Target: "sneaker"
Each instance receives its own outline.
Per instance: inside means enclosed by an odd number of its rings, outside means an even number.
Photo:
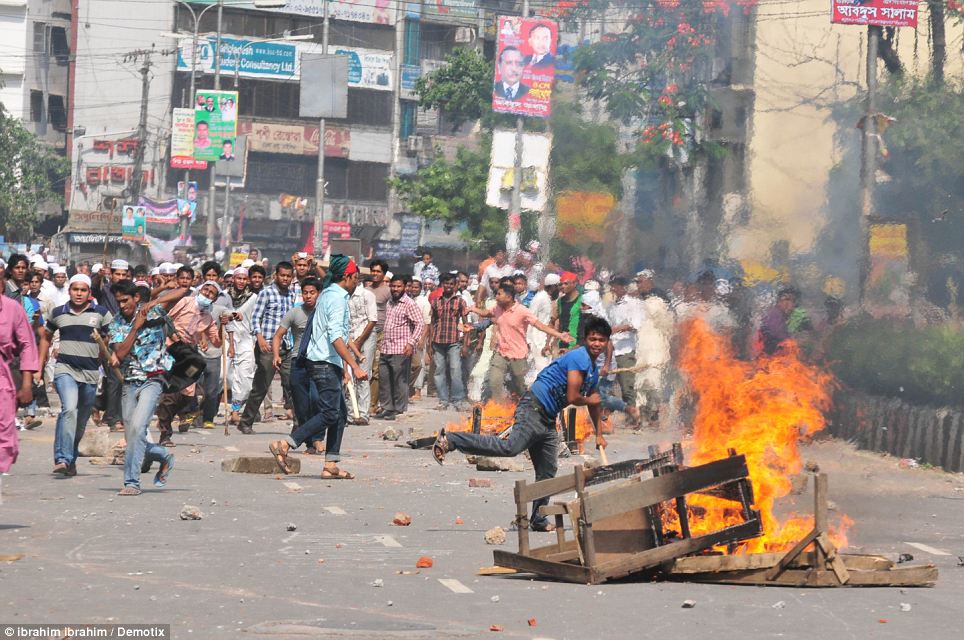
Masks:
[[[373,416],[375,419],[382,420],[391,421],[395,420],[395,413],[391,411],[386,410],[379,413]]]
[[[212,421],[204,421],[203,424],[203,428],[206,429],[215,429],[215,423]]]

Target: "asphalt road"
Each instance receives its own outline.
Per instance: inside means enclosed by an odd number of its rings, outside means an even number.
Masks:
[[[321,481],[319,458],[302,456],[302,474],[289,477],[221,472],[221,459],[243,453],[266,454],[267,443],[286,430],[280,422],[256,425],[257,435],[223,434],[220,429],[176,436],[177,466],[166,489],[158,490],[147,482],[142,497],[118,498],[123,469],[91,465],[82,458],[77,478],[61,479],[50,475],[53,417],[38,430],[24,433],[21,458],[4,480],[0,524],[0,554],[25,554],[19,561],[0,562],[0,623],[169,623],[175,638],[417,638],[501,636],[527,638],[959,638],[964,617],[964,571],[957,558],[964,555],[964,476],[923,469],[899,469],[895,459],[857,451],[841,442],[820,442],[804,447],[804,455],[829,473],[834,512],[852,516],[851,551],[910,554],[940,567],[936,588],[814,589],[745,587],[676,583],[625,582],[598,586],[573,585],[521,576],[482,577],[478,569],[494,563],[482,532],[498,524],[508,529],[514,514],[511,484],[532,472],[478,472],[456,453],[440,468],[427,452],[398,448],[377,436],[388,423],[348,428],[343,467],[358,475],[355,481]],[[667,434],[619,432],[610,439],[610,459],[643,457],[647,444],[671,442]],[[456,415],[435,413],[426,399],[394,427],[433,430]],[[204,519],[184,522],[177,515],[185,504],[200,507]],[[392,526],[395,511],[411,514],[410,527]],[[492,478],[492,488],[469,488],[469,478]],[[811,498],[805,494],[786,509],[808,510]],[[420,555],[433,558],[433,568],[415,569]],[[514,532],[502,548],[515,550]],[[681,608],[684,599],[696,601],[694,608]],[[490,631],[490,625],[502,625],[501,635]]]

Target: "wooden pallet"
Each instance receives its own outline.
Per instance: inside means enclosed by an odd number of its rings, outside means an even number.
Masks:
[[[653,470],[657,477],[643,479],[640,475],[587,488],[587,479],[592,474],[577,466],[573,474],[530,484],[523,480],[517,482],[515,488],[519,550],[515,553],[498,550],[494,552],[495,564],[564,581],[595,584],[654,568],[681,556],[759,536],[762,531],[758,513],[752,510],[746,460],[742,455],[732,455],[705,465],[684,469],[669,464]],[[733,504],[745,516],[742,523],[696,537],[689,534],[685,495],[719,488],[726,495],[744,496]],[[530,502],[575,491],[576,499],[540,507],[542,514],[556,518],[556,540],[554,544],[534,549],[530,547],[528,510]],[[677,509],[682,535],[672,538],[661,526],[660,509]],[[571,539],[566,537],[564,525],[567,517],[575,534]]]
[[[827,535],[827,474],[816,474],[814,478],[814,528],[786,553],[772,553],[700,556],[677,558],[663,568],[670,579],[694,582],[767,586],[826,587],[855,586],[931,586],[937,582],[938,570],[933,564],[902,567],[882,556],[840,554]]]

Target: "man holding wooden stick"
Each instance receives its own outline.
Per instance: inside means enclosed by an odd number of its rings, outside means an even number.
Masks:
[[[433,448],[433,456],[441,465],[447,452],[458,450],[468,454],[499,457],[512,457],[528,449],[535,470],[535,479],[538,481],[556,477],[559,435],[556,429],[556,420],[560,411],[569,405],[586,406],[594,427],[597,447],[603,451],[607,443],[600,430],[601,398],[598,390],[599,372],[596,361],[607,349],[612,331],[606,320],[592,316],[585,321],[585,338],[582,346],[572,350],[552,362],[539,373],[530,390],[523,394],[516,408],[513,425],[507,438],[460,432],[440,433]],[[554,527],[545,516],[539,514],[539,507],[549,502],[547,498],[533,502],[533,513],[529,524],[535,531],[553,531]]]
[[[106,331],[113,319],[111,311],[94,303],[91,297],[91,280],[87,275],[77,274],[70,278],[68,288],[69,302],[51,309],[46,323],[40,330],[39,352],[43,361],[39,371],[34,374],[35,382],[42,383],[42,376],[54,334],[59,332],[60,342],[53,382],[61,401],[61,410],[57,420],[54,442],[54,472],[69,477],[75,476],[79,444],[85,432],[87,422],[93,410],[97,392],[101,351],[97,338]]]
[[[354,475],[339,468],[341,439],[347,422],[347,409],[342,384],[352,385],[350,369],[356,379],[366,379],[368,374],[356,361],[349,348],[350,325],[349,298],[358,284],[359,268],[353,260],[340,254],[331,256],[329,268],[322,284],[322,291],[305,329],[297,357],[305,359],[307,370],[318,397],[319,411],[306,422],[300,424],[284,439],[273,442],[268,446],[282,472],[287,474],[291,471],[287,463],[287,453],[309,441],[318,433],[325,431],[325,462],[321,478],[328,480],[352,480]]]

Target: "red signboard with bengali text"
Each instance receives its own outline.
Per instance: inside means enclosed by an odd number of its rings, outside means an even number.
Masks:
[[[832,0],[832,23],[855,25],[868,25],[890,27],[909,27],[916,28],[918,19],[918,0]]]
[[[492,107],[494,112],[544,118],[551,115],[551,97],[555,68],[555,59],[558,30],[556,22],[539,18],[529,19],[503,16],[499,18],[498,47],[495,69]]]

